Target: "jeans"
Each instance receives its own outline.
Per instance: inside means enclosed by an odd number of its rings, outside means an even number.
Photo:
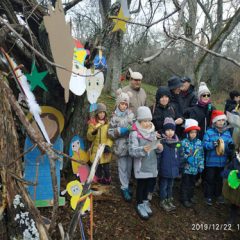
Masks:
[[[194,191],[196,175],[188,174],[183,174],[182,177],[181,187],[180,194],[180,199],[182,202],[186,201],[190,201],[190,200],[193,196],[194,195]]]
[[[224,168],[222,167],[206,167],[205,172],[205,197],[208,198],[218,197],[222,195],[223,180],[221,176],[221,172],[222,172]]]
[[[171,178],[160,177],[159,182],[160,195],[160,199],[161,201],[167,199],[172,198],[172,191],[174,180],[175,179]]]

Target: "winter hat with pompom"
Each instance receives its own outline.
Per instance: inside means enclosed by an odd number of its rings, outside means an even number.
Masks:
[[[175,131],[176,127],[176,126],[175,122],[173,118],[166,117],[164,120],[163,126],[163,130],[165,131],[169,129],[171,129]]]
[[[211,94],[211,93],[207,86],[205,82],[200,82],[198,93],[198,99],[200,99],[200,97],[204,94],[209,93],[207,94]]]
[[[116,92],[116,97],[117,95],[116,101],[116,105],[119,106],[119,104],[123,102],[128,104],[129,107],[130,96],[131,97],[132,97],[132,93],[128,91],[127,93],[126,91],[126,93],[121,90],[123,89],[118,89]]]
[[[212,111],[211,120],[212,124],[216,123],[218,120],[225,120],[226,122],[227,118],[223,111],[219,110],[214,110]]]

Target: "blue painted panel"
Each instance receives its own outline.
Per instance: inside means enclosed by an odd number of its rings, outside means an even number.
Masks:
[[[42,156],[39,148],[35,148],[34,150],[28,153],[24,157],[24,179],[33,182],[37,181],[38,182],[37,186],[27,186],[27,190],[33,200],[49,200],[53,199],[53,191],[51,178],[50,167],[50,162],[46,154]],[[56,172],[58,187],[59,192],[60,190],[60,172],[61,162],[60,160],[56,162]],[[63,141],[59,136],[53,146],[53,148],[59,151],[63,151]],[[24,149],[25,151],[33,145],[29,137],[26,137]],[[37,195],[34,197],[35,193]]]

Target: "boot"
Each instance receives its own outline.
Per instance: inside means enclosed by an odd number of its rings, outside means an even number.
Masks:
[[[237,217],[238,213],[238,207],[236,205],[232,204],[231,203],[230,210],[230,216],[227,222],[227,224],[231,224],[232,225],[236,224]]]
[[[146,210],[145,209],[144,203],[140,204],[138,204],[136,208],[136,210],[140,218],[144,220],[148,220],[149,218],[149,216]]]
[[[143,202],[145,209],[149,216],[152,216],[153,214],[152,210],[151,210],[149,201],[147,200],[143,201]]]
[[[126,189],[121,189],[121,192],[123,197],[126,202],[131,202],[132,198],[132,197],[129,192],[128,188],[124,188]]]
[[[189,201],[183,201],[183,206],[187,208],[191,208],[192,207],[192,203]]]
[[[162,208],[167,212],[169,212],[173,210],[173,208],[172,210],[168,203],[167,199],[165,199],[160,202],[160,207]]]

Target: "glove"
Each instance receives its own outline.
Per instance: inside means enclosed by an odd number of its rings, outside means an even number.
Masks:
[[[217,147],[219,143],[219,141],[214,141],[213,143],[214,147]]]
[[[228,169],[224,169],[221,173],[221,177],[225,179],[227,179],[230,172],[230,170]]]
[[[129,133],[129,129],[127,128],[122,127],[122,129],[120,126],[118,130],[121,136],[127,135]]]
[[[110,146],[106,145],[104,149],[104,152],[103,153],[107,154],[111,153],[111,149]]]
[[[98,129],[95,129],[92,133],[92,135],[96,135],[98,131]]]
[[[193,156],[189,156],[187,159],[187,161],[189,164],[193,164],[194,162],[194,157]]]

